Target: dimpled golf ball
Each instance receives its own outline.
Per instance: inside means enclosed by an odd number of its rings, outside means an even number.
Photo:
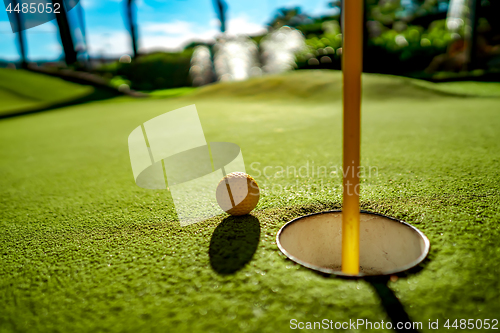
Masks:
[[[249,214],[256,206],[260,196],[260,191],[257,182],[249,175],[243,172],[234,172],[224,176],[217,186],[216,193],[216,198],[219,205],[224,211],[233,216],[239,216]]]

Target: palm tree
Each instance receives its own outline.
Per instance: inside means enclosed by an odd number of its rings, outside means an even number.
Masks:
[[[21,64],[21,68],[27,68],[27,61],[26,52],[27,54],[23,25],[21,17],[20,12],[16,11],[13,11],[15,15],[16,24],[17,28],[19,48],[20,54]],[[12,3],[13,7],[16,8],[18,4],[18,0],[13,0]]]
[[[137,41],[137,34],[134,13],[134,0],[127,0],[126,5],[126,11],[127,19],[129,27],[129,30],[132,42],[133,56],[131,57],[135,58],[138,54]]]
[[[468,54],[469,61],[467,70],[472,70],[476,69],[478,65],[477,60],[478,51],[477,28],[479,20],[479,16],[481,8],[481,0],[472,0],[470,8],[470,21],[471,25],[470,34],[470,41],[469,45]]]
[[[72,65],[76,63],[77,59],[77,52],[76,52],[71,32],[70,25],[67,14],[64,2],[63,0],[52,0],[53,8],[59,7],[60,9],[56,14],[56,19],[59,29],[60,36],[65,56],[65,61],[67,65]]]
[[[228,7],[224,0],[214,0],[214,4],[216,11],[216,13],[219,19],[221,25],[220,26],[221,31],[223,34],[226,30],[226,15],[227,7]]]
[[[83,48],[79,50],[76,51],[78,52],[82,52],[84,55],[84,66],[88,69],[89,64],[89,60],[88,47],[86,36],[86,29],[84,11],[81,2],[77,5],[79,5],[77,9],[78,19],[80,27],[80,31],[82,35]]]

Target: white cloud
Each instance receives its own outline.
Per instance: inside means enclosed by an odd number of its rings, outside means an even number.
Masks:
[[[191,22],[183,21],[175,21],[177,22],[165,23],[150,23],[143,26],[139,26],[139,32],[140,38],[139,43],[141,52],[148,52],[156,50],[181,50],[185,45],[194,40],[210,42],[213,41],[219,30],[212,28],[206,29]]]
[[[201,26],[195,23],[186,21],[178,21],[167,23],[149,23],[138,26],[139,34],[139,48],[140,52],[148,52],[162,50],[167,51],[173,51],[180,50],[191,41],[198,41],[213,42],[220,33],[217,20],[211,20],[209,26]],[[87,38],[89,45],[89,53],[93,56],[120,56],[123,54],[130,54],[131,50],[131,43],[129,34],[125,31],[112,31],[104,33],[98,31],[106,31],[106,29],[98,29],[87,34]],[[227,24],[227,32],[231,35],[238,35],[242,34],[251,35],[265,33],[267,29],[262,25],[251,22],[244,16],[240,16],[229,20]]]
[[[152,23],[139,27],[141,51],[145,52],[162,49],[167,50],[179,50],[191,41],[198,41],[213,42],[220,33],[220,23],[216,18],[209,21],[209,27],[200,26],[192,22],[182,21],[178,21],[170,23]],[[267,30],[263,25],[251,22],[244,16],[240,16],[227,21],[227,33],[231,35],[255,35],[265,33]]]
[[[145,25],[141,30],[147,33],[152,33],[173,34],[183,34],[192,30],[193,23],[185,21],[177,21],[170,23],[150,23]]]
[[[94,57],[102,55],[108,57],[118,57],[124,54],[131,54],[132,48],[130,37],[127,31],[109,31],[106,29],[101,29],[101,31],[106,31],[105,33],[97,32],[99,29],[96,31],[88,32],[87,35],[88,51],[90,55]]]
[[[218,19],[214,18],[210,20],[209,23],[210,26],[219,28],[220,30],[220,21]]]
[[[267,32],[267,29],[263,25],[251,22],[250,22],[245,16],[238,17],[231,19],[227,22],[227,30],[228,34],[235,35],[239,35],[243,34],[250,35],[257,35],[262,34]]]

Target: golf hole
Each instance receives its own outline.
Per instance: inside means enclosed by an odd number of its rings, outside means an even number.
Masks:
[[[429,252],[430,244],[426,236],[416,228],[402,221],[378,214],[362,211],[360,215],[360,272],[358,276],[366,276],[387,275],[405,271],[421,263]],[[289,222],[282,227],[277,235],[277,244],[279,248],[289,259],[306,267],[323,273],[347,276],[352,276],[341,272],[342,215],[342,211],[329,211],[300,217]]]

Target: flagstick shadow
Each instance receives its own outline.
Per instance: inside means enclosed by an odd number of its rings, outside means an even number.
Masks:
[[[413,328],[413,324],[405,310],[403,305],[396,296],[394,292],[388,287],[389,277],[376,277],[365,279],[375,290],[379,297],[384,308],[392,323],[393,330],[397,332],[411,332],[418,333],[417,329]],[[411,327],[410,329],[404,329],[406,323],[406,327]],[[404,328],[398,328],[398,324],[399,326]]]
[[[381,304],[392,322],[392,329],[396,332],[408,332],[419,333],[418,329],[413,327],[413,322],[405,310],[403,305],[399,300],[393,291],[389,288],[388,283],[390,279],[390,276],[376,276],[360,277],[338,276],[338,278],[346,280],[363,280],[370,284],[377,294],[381,301]],[[395,276],[404,278],[420,272],[427,265],[430,260],[427,257],[421,264],[406,271],[393,275]],[[333,275],[315,271],[313,271],[317,274],[326,278],[332,277]],[[412,328],[406,329],[405,325]],[[398,328],[398,322],[400,327],[404,327],[402,328]]]
[[[210,263],[213,270],[220,275],[226,275],[233,274],[242,269],[252,258],[257,249],[260,238],[260,234],[261,230],[259,220],[255,217],[251,215],[246,215],[242,216],[230,216],[224,219],[215,229],[210,242],[209,253]]]

